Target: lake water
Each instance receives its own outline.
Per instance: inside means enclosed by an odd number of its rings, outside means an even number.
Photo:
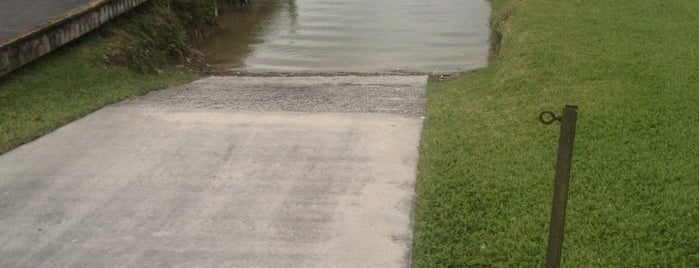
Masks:
[[[489,4],[484,0],[277,0],[261,0],[258,6],[247,10],[228,13],[221,16],[218,21],[225,29],[211,36],[202,47],[203,51],[215,66],[250,72],[397,72],[452,73],[483,67],[487,63],[489,28],[488,30]]]

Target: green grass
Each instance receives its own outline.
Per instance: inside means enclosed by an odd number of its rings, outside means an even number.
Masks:
[[[488,67],[445,82],[431,82],[428,87],[428,109],[421,149],[414,247],[414,267],[540,267],[544,265],[551,195],[558,138],[558,125],[543,126],[537,119],[539,112],[550,109],[559,115],[564,104],[576,104],[580,107],[568,206],[562,265],[568,267],[699,267],[699,87],[699,0],[658,1],[654,0],[615,1],[493,0],[492,24],[501,37],[498,53]]]
[[[152,90],[185,83],[196,78],[196,75],[164,66],[158,72],[146,73],[138,72],[128,68],[105,64],[106,53],[115,49],[115,39],[119,36],[111,33],[120,30],[122,25],[130,23],[127,19],[109,25],[104,29],[83,38],[5,76],[0,78],[0,154],[8,151],[19,145],[32,140],[60,126],[85,115],[94,110],[129,97],[140,95]]]

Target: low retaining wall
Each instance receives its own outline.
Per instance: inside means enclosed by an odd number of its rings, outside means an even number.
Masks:
[[[32,30],[0,44],[0,76],[4,75],[39,57],[44,55],[57,48],[95,29],[105,22],[149,0],[96,0],[70,12],[62,17],[53,20],[43,24]]]

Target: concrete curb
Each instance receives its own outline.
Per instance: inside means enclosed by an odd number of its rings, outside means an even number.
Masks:
[[[32,29],[16,36],[0,42],[0,77],[10,72],[91,31],[113,18],[149,0],[94,0],[78,7],[60,17],[54,18],[47,18],[48,20]]]

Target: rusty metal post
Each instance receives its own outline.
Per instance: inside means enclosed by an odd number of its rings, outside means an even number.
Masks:
[[[546,258],[546,268],[556,268],[560,266],[563,243],[565,218],[570,175],[577,116],[577,106],[573,105],[566,105],[564,109],[561,117],[557,117],[551,112],[544,112],[540,114],[540,120],[545,124],[550,124],[556,121],[561,121],[559,144],[555,177],[554,181],[553,198],[548,241],[548,246]],[[551,120],[545,120],[543,116],[548,114],[552,116]]]

